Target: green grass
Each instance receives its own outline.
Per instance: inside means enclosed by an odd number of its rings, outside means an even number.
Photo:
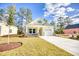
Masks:
[[[31,37],[23,38],[15,37],[11,37],[10,40],[10,42],[21,42],[24,44],[20,47],[12,50],[1,52],[0,51],[0,56],[70,56],[73,55],[59,48],[54,45],[53,45],[50,43],[38,37]],[[0,37],[0,44],[3,43],[7,42],[7,37],[2,38],[4,37]]]

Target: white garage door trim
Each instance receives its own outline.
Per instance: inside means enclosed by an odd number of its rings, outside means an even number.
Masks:
[[[52,30],[50,29],[44,29],[44,36],[51,36],[52,34]]]

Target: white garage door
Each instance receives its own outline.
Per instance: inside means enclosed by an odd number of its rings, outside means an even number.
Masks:
[[[51,36],[52,34],[52,30],[50,29],[45,29],[44,32],[44,36]]]

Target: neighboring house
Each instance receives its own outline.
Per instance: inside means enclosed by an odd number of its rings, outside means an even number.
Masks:
[[[53,30],[54,32],[53,28],[54,27],[49,24],[45,22],[46,21],[41,18],[39,18],[26,25],[25,35],[26,33],[26,35],[30,35],[34,36],[32,35],[45,36],[52,36],[53,34]]]
[[[0,17],[0,36],[8,35],[17,34],[17,27],[15,26],[11,26],[9,27],[5,21],[2,21],[2,17]]]
[[[79,33],[79,24],[72,24],[74,25],[69,25],[65,28],[64,33],[67,34],[75,34]]]

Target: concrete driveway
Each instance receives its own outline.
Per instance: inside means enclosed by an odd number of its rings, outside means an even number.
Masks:
[[[59,37],[51,36],[41,36],[39,37],[57,46],[65,50],[66,51],[67,51],[72,54],[78,56],[79,56],[79,41],[70,39],[63,38]]]

